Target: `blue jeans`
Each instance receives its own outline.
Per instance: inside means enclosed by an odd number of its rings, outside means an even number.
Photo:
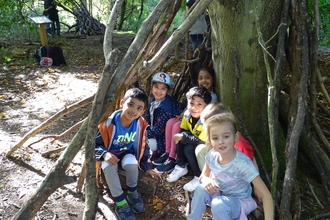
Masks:
[[[219,194],[214,195],[208,194],[202,185],[199,185],[195,190],[191,205],[191,212],[188,217],[188,220],[201,220],[206,207],[206,205],[210,205],[213,216],[213,219],[230,220],[239,218],[240,216],[241,207],[239,199],[232,197],[223,196]]]

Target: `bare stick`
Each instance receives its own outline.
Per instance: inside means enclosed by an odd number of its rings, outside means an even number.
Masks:
[[[73,104],[65,108],[58,112],[47,120],[42,123],[38,126],[33,129],[32,129],[27,133],[25,135],[20,141],[20,142],[15,145],[7,152],[6,157],[11,157],[12,154],[19,148],[31,137],[35,135],[41,131],[42,130],[46,128],[53,123],[61,118],[65,115],[74,111],[82,107],[87,105],[93,101],[94,97],[94,95],[87,98]]]
[[[307,182],[310,188],[311,192],[313,195],[318,204],[320,205],[323,210],[324,208],[324,207],[320,202],[314,191],[313,187],[310,183],[308,178],[307,181]]]
[[[28,145],[27,147],[31,148],[32,145],[37,143],[45,139],[52,138],[54,139],[50,142],[53,143],[54,143],[55,140],[57,140],[61,139],[69,134],[74,130],[77,128],[79,128],[81,126],[85,119],[84,119],[80,121],[79,122],[72,126],[68,129],[62,133],[58,135],[52,135],[46,136]],[[38,151],[37,149],[36,151]]]

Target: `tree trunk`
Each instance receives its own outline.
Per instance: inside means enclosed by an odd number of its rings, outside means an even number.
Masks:
[[[103,102],[106,95],[106,92],[109,86],[109,82],[111,82],[111,77],[116,65],[106,67],[104,70],[101,78],[99,84],[88,122],[88,126],[84,145],[85,149],[86,175],[85,174],[86,180],[85,207],[83,219],[89,220],[90,219],[95,219],[95,215],[96,211],[98,194],[96,184],[96,180],[95,153],[95,138],[98,124],[104,110],[103,106],[108,104]],[[115,50],[111,53],[112,55],[109,61],[113,64],[118,63],[121,58],[123,54],[119,50]]]
[[[126,1],[123,1],[123,2],[120,12],[118,19],[118,23],[116,28],[118,29],[116,30],[121,30],[124,22],[126,9],[126,5],[127,5]]]
[[[216,91],[220,97],[221,102],[230,107],[236,116],[241,111],[247,128],[257,145],[268,150],[269,142],[269,138],[267,118],[267,77],[262,50],[257,40],[256,18],[255,14],[256,8],[260,20],[262,24],[260,29],[266,42],[275,33],[280,21],[282,0],[264,1],[245,1],[215,0],[210,5],[209,10],[212,34],[211,38],[214,70],[217,74],[216,79]],[[238,69],[239,71],[240,91],[243,91],[239,95],[241,103],[242,109],[238,109],[235,94],[235,85],[234,62],[232,58],[232,50],[237,54]],[[275,39],[268,43],[271,47],[269,53],[273,55],[276,49]],[[269,64],[273,67],[274,61]]]

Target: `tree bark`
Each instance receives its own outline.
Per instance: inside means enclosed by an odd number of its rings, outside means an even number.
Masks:
[[[95,216],[97,204],[97,193],[96,180],[95,155],[95,138],[97,130],[97,126],[101,117],[104,104],[104,97],[106,96],[106,92],[109,86],[109,82],[111,82],[112,73],[114,72],[115,65],[113,66],[108,66],[104,70],[101,78],[99,82],[98,88],[89,117],[87,130],[84,144],[85,148],[85,153],[86,171],[85,176],[86,178],[85,207],[83,219],[89,220],[91,219],[95,219]],[[121,58],[122,53],[118,50],[114,50],[111,54],[109,62],[114,64],[119,62]]]
[[[279,137],[280,137],[279,133],[280,129],[279,116],[279,108],[281,89],[281,84],[282,72],[283,64],[285,59],[284,54],[285,56],[285,44],[287,36],[287,31],[289,19],[289,14],[290,0],[285,0],[283,3],[281,22],[279,29],[279,34],[277,47],[276,58],[276,63],[274,67],[274,90],[270,98],[274,100],[274,107],[271,112],[269,110],[268,114],[272,114],[274,121],[273,137],[269,138],[271,139],[272,157],[273,163],[272,168],[273,166],[272,178],[271,191],[275,204],[278,209],[278,200],[280,199],[277,193],[280,185],[279,182],[279,178],[280,176],[278,159],[280,155],[280,151],[279,144],[280,144]]]
[[[286,168],[283,187],[282,197],[280,207],[280,219],[292,219],[292,215],[290,213],[290,206],[293,188],[296,180],[296,171],[299,139],[304,123],[306,112],[307,83],[309,72],[309,49],[307,25],[307,17],[306,19],[307,9],[303,1],[297,0],[292,6],[293,10],[291,15],[292,23],[290,34],[292,49],[293,62],[291,66],[292,72],[292,77],[290,95],[290,104],[288,118],[289,123],[287,135],[287,140],[285,152],[286,160]]]
[[[267,110],[267,78],[262,49],[258,43],[257,35],[255,9],[258,8],[259,18],[261,22],[260,29],[266,42],[275,34],[280,22],[282,0],[266,1],[246,1],[240,0],[236,1],[224,0],[216,0],[211,3],[208,9],[209,13],[212,33],[211,39],[213,60],[213,64],[216,74],[216,85],[215,89],[220,98],[221,102],[230,107],[234,114],[238,116],[238,111],[242,111],[242,115],[250,134],[257,144],[264,152],[268,151],[269,141]],[[242,109],[238,109],[235,91],[235,84],[234,63],[232,60],[231,51],[237,51],[238,68],[241,75],[239,76],[240,84],[240,99],[242,102]],[[269,47],[268,52],[273,55],[276,50],[276,37],[268,43]],[[270,66],[272,69],[275,63],[271,61]]]

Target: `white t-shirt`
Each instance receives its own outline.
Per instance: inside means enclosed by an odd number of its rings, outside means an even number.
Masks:
[[[220,195],[225,195],[235,197],[239,199],[245,199],[250,197],[252,192],[252,188],[250,183],[259,175],[259,173],[254,166],[250,158],[249,158],[238,150],[236,150],[236,156],[230,163],[223,165],[219,165],[218,160],[219,153],[213,149],[211,149],[206,156],[206,162],[211,170],[211,179],[215,180],[220,187],[219,192]]]

